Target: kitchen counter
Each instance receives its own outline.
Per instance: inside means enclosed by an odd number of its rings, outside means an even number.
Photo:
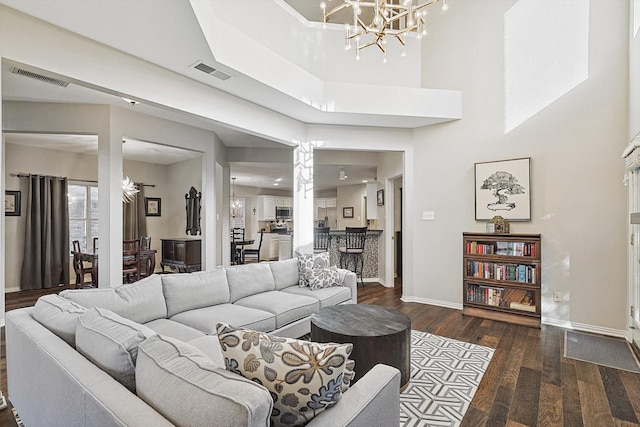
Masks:
[[[379,256],[379,245],[381,241],[380,236],[384,230],[367,230],[364,251],[364,264],[363,279],[377,279],[379,276],[378,270]],[[330,232],[331,240],[329,248],[331,264],[339,266],[340,255],[338,249],[341,241],[340,237],[345,235],[345,230],[332,230]],[[352,269],[352,265],[346,268]]]

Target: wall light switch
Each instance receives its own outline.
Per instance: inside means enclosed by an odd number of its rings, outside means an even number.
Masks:
[[[433,211],[423,211],[422,214],[422,219],[426,221],[428,220],[431,221],[435,220],[435,212]]]

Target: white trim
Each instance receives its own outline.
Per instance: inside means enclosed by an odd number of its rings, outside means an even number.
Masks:
[[[401,298],[401,301],[406,302],[413,302],[437,306],[454,309],[458,310],[462,310],[462,304],[457,303],[453,303],[446,301],[435,300],[426,298],[416,297],[412,297],[403,295]]]
[[[624,338],[627,338],[627,331],[599,326],[547,318],[542,318],[542,324],[553,326],[565,329],[587,332],[609,336]],[[410,297],[403,295],[400,301],[407,302],[413,302],[460,310],[462,310],[462,304],[454,303],[443,301],[417,297]]]
[[[640,147],[640,133],[638,133],[631,141],[623,151],[622,156],[624,158],[628,157],[634,150],[635,148]]]
[[[586,324],[556,319],[544,318],[542,320],[542,324],[553,326],[561,328],[604,335],[622,338],[626,338],[628,331]]]

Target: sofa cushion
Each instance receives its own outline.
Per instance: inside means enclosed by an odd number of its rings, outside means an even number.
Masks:
[[[41,296],[36,302],[33,312],[33,318],[70,345],[75,348],[75,342],[76,326],[78,322],[78,318],[86,311],[86,308],[74,302],[54,294]]]
[[[267,264],[270,266],[275,282],[275,290],[281,290],[290,286],[297,285],[299,281],[298,260],[295,258],[291,258],[287,260],[270,262]]]
[[[96,307],[88,310],[79,318],[76,334],[76,340],[77,350],[88,359],[130,390],[135,393],[135,368],[139,344],[149,337],[155,335],[153,331],[145,326],[122,317],[110,311]]]
[[[201,331],[181,323],[168,319],[157,319],[143,324],[155,332],[164,336],[168,336],[186,342],[206,335]]]
[[[218,304],[218,305],[192,310],[174,315],[170,320],[181,323],[201,331],[207,334],[216,334],[216,326],[218,322],[226,322],[237,327],[242,327],[260,330],[266,332],[273,331],[276,327],[276,323],[275,316],[269,312],[234,304]]]
[[[286,338],[281,338],[250,330],[238,330],[221,323],[217,328],[218,336],[225,360],[225,366],[229,370],[261,384],[271,392],[274,402],[273,411],[271,417],[272,425],[277,426],[303,425],[323,411],[337,403],[342,397],[342,381],[347,360],[353,349],[353,344],[321,344]]]
[[[163,294],[161,276],[155,274],[136,282],[109,288],[68,290],[62,291],[60,295],[87,308],[98,307],[106,309],[139,323],[145,323],[157,319],[167,317],[167,310]]]
[[[314,298],[318,300],[320,305],[320,309],[349,301],[351,298],[351,292],[349,288],[341,286],[312,290],[308,287],[302,287],[297,286],[291,286],[281,291],[284,292],[306,296]]]
[[[266,263],[258,263],[256,264],[239,265],[226,268],[227,276],[227,280],[229,285],[230,295],[230,302],[234,303],[236,301],[247,296],[267,291],[273,291],[275,288],[274,278],[270,266]]]
[[[140,345],[136,374],[137,395],[177,426],[209,427],[213,425],[228,426],[268,426],[273,403],[269,392],[263,387],[216,365],[204,354],[193,346],[177,340],[157,335],[148,339]]]
[[[162,286],[167,308],[167,317],[189,310],[229,302],[230,296],[226,273],[223,267],[215,270],[199,273],[192,273],[172,274],[162,275]]]
[[[275,316],[275,328],[280,328],[298,320],[309,316],[320,309],[318,300],[310,297],[277,291],[271,291],[249,296],[236,301],[234,305],[241,306],[266,311]]]
[[[324,252],[316,254],[307,254],[296,252],[296,256],[298,260],[299,278],[299,286],[302,287],[309,286],[309,282],[307,278],[307,270],[318,268],[326,268],[330,267],[330,257],[329,252]]]
[[[305,277],[309,284],[309,288],[312,290],[316,290],[336,286],[340,286],[340,275],[337,268],[335,267],[306,269],[305,272]]]
[[[186,342],[204,353],[214,363],[218,366],[224,368],[225,366],[224,362],[224,358],[222,352],[219,341],[216,335],[206,335]]]

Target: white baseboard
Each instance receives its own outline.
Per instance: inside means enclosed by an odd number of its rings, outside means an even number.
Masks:
[[[426,298],[414,297],[409,297],[404,295],[401,297],[401,301],[406,302],[413,302],[432,305],[449,308],[458,310],[462,310],[462,304],[453,303],[446,301],[435,300]]]
[[[567,329],[598,334],[616,337],[625,338],[627,337],[627,331],[593,325],[548,318],[543,317],[542,320],[543,324],[557,327]],[[400,299],[404,302],[413,302],[437,306],[459,310],[463,308],[462,304],[452,303],[447,301],[443,301],[417,297],[409,297],[403,295]]]
[[[17,292],[21,290],[20,287],[9,287],[5,288],[5,293]]]
[[[627,331],[587,324],[556,319],[553,319],[542,317],[542,324],[573,330],[616,337],[625,338],[627,337]]]

